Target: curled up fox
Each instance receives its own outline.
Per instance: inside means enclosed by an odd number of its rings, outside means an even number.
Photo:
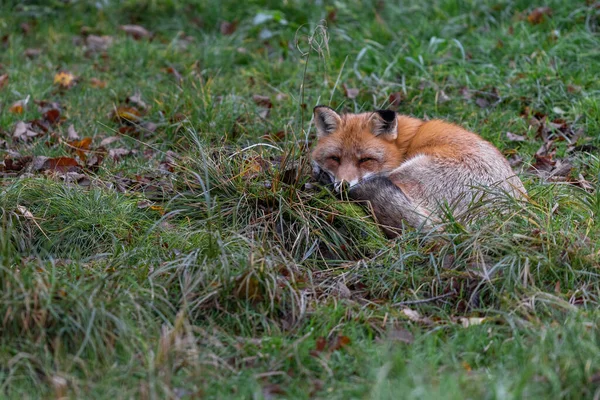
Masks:
[[[337,191],[346,183],[350,186],[348,194],[351,199],[370,202],[376,217],[388,236],[396,236],[403,223],[422,229],[431,229],[449,208],[456,215],[466,212],[474,201],[484,199],[490,188],[519,198],[527,194],[522,183],[498,149],[478,135],[454,124],[439,120],[426,121],[398,114],[390,110],[381,110],[357,114],[340,114],[327,106],[318,106],[313,110],[318,142],[312,154],[314,174],[321,183],[334,184]]]

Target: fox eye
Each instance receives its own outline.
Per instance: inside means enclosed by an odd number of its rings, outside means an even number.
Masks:
[[[340,163],[340,158],[336,156],[330,156],[328,159],[333,161],[337,163]]]
[[[369,157],[364,157],[359,160],[359,163],[365,163],[370,161],[374,161],[376,159]]]

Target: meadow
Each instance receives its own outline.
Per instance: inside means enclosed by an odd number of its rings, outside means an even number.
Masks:
[[[459,0],[408,1],[194,0],[0,1],[0,398],[188,399],[205,398],[431,399],[596,398],[600,397],[600,223],[600,156],[600,3],[591,1]],[[499,200],[494,213],[467,226],[449,215],[441,230],[427,234],[407,227],[400,238],[388,241],[367,209],[338,198],[311,178],[310,151],[316,140],[311,108],[323,103],[345,113],[387,108],[424,119],[441,118],[464,126],[498,146],[528,188],[528,201]]]

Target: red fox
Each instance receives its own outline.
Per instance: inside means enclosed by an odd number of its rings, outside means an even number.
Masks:
[[[337,190],[346,182],[350,187],[348,194],[351,199],[370,202],[376,217],[388,236],[396,236],[404,221],[413,227],[429,229],[440,219],[444,206],[449,206],[456,215],[467,210],[470,204],[483,195],[482,188],[497,188],[518,198],[526,194],[525,188],[499,150],[479,136],[456,125],[439,120],[426,121],[398,114],[390,110],[381,110],[358,114],[340,114],[327,106],[318,106],[313,109],[318,141],[312,155],[314,173],[321,182],[334,184]]]

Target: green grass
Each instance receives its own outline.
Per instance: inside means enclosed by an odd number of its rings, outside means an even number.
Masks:
[[[59,171],[0,171],[0,398],[459,398],[596,398],[600,393],[600,225],[599,158],[600,134],[600,10],[591,1],[554,1],[534,5],[522,0],[351,1],[347,2],[211,1],[111,0],[95,2],[0,2],[0,74],[9,77],[0,94],[0,152],[5,160],[28,156],[71,157],[85,163],[66,142],[69,125],[92,142],[88,156],[105,154],[104,160],[81,171],[86,179],[78,184]],[[396,110],[422,118],[444,118],[478,132],[509,156],[519,155],[524,161],[515,168],[527,186],[530,200],[525,204],[505,199],[496,206],[503,211],[465,227],[449,217],[444,232],[426,235],[409,229],[397,240],[388,241],[364,209],[336,199],[310,179],[309,149],[314,140],[310,109],[320,103],[351,113],[389,106],[391,95],[403,98]],[[43,118],[34,100],[60,103],[62,120],[26,143],[11,138],[15,123]],[[553,159],[567,160],[573,167],[560,179],[545,179],[529,171],[543,140],[540,132],[555,138]],[[139,108],[144,129],[113,119],[110,113],[123,104]],[[89,34],[112,36],[112,46],[94,53],[84,45]],[[136,41],[118,28],[124,24],[140,24],[152,32],[152,37]],[[57,71],[69,71],[78,78],[74,86],[63,90],[53,83]],[[537,25],[527,20],[534,7],[548,5],[553,12]],[[104,153],[111,149],[128,149],[134,152],[116,160]],[[22,114],[9,112],[12,103],[30,98]],[[254,96],[267,96],[272,105],[267,115]],[[237,24],[232,34],[220,33],[223,20]],[[522,142],[508,141],[506,131],[526,137]],[[357,98],[348,98],[343,87],[360,89]],[[138,91],[145,105],[126,103]],[[100,147],[102,139],[118,135],[120,140]],[[42,51],[32,59],[23,54],[31,47]],[[94,87],[93,78],[107,83],[105,88]]]

